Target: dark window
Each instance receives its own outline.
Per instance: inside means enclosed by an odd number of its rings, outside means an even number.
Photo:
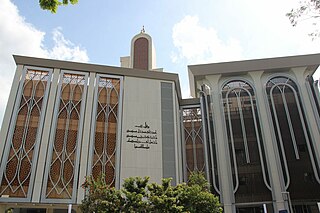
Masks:
[[[228,140],[233,177],[233,183],[235,194],[236,203],[259,202],[272,200],[270,190],[269,191],[270,186],[266,164],[266,160],[261,132],[254,91],[250,85],[243,81],[232,81],[225,85],[222,90],[222,97]],[[237,212],[246,212],[246,209],[240,208]]]
[[[290,192],[290,196],[293,201],[297,200],[306,199],[312,200],[320,197],[319,183],[316,180],[319,174],[319,166],[315,157],[313,145],[308,128],[304,111],[297,85],[291,79],[284,77],[277,77],[272,79],[268,82],[266,87],[273,124],[277,142],[281,165],[283,171],[286,190]]]

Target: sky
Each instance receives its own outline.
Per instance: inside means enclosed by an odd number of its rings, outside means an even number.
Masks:
[[[305,21],[301,23],[296,27],[292,27],[285,14],[298,5],[299,0],[169,0],[159,0],[155,1],[145,0],[114,0],[79,0],[79,4],[60,7],[55,15],[39,8],[38,1],[8,0],[0,0],[0,124],[2,120],[16,66],[13,59],[12,54],[74,61],[115,66],[120,66],[120,57],[129,55],[131,39],[145,26],[146,33],[152,36],[157,58],[157,67],[164,68],[164,72],[171,72],[179,74],[183,97],[189,97],[187,65],[274,57],[316,53],[320,53],[320,39],[312,40],[307,34],[313,31],[312,24]],[[320,71],[316,71],[314,78],[320,79]]]

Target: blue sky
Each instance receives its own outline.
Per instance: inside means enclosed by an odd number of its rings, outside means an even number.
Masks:
[[[187,64],[207,63],[227,61],[315,53],[320,53],[320,39],[313,41],[307,35],[312,29],[309,23],[304,23],[292,28],[285,14],[297,5],[298,0],[241,0],[160,0],[156,1],[144,0],[127,1],[121,0],[114,1],[108,0],[79,0],[79,4],[59,8],[56,14],[41,10],[37,1],[9,0],[0,0],[0,83],[3,87],[0,91],[0,122],[2,119],[15,68],[12,54],[16,54],[40,57],[119,66],[119,57],[129,55],[131,38],[140,31],[144,24],[146,32],[152,36],[156,51],[157,59],[157,67],[162,67],[165,71],[179,73],[183,96],[188,97]],[[315,78],[319,79],[320,74],[318,71]]]

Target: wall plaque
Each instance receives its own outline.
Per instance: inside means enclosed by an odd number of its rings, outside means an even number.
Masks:
[[[157,130],[155,130],[151,129],[147,122],[144,122],[144,124],[139,124],[134,126],[134,128],[126,130],[126,142],[128,143],[132,143],[134,148],[139,149],[145,149],[147,150],[151,148],[151,146],[158,144],[157,137]]]

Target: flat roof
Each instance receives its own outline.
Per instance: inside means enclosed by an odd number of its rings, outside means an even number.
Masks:
[[[214,63],[194,65],[189,65],[188,68],[191,73],[195,76],[201,75],[220,74],[234,73],[243,72],[264,70],[265,71],[276,71],[280,69],[285,70],[294,67],[302,67],[307,66],[316,70],[320,63],[320,54],[311,54],[307,55],[303,55],[282,57],[269,58],[249,60],[237,61],[228,62]]]
[[[153,71],[136,69],[120,67],[111,66],[94,64],[66,61],[62,60],[48,59],[32,57],[16,55],[13,55],[16,64],[51,68],[56,68],[70,70],[80,71],[93,72],[107,74],[112,74],[117,75],[134,77],[151,79],[160,80],[170,81],[174,81],[179,101],[182,99],[179,78],[178,74],[173,73]]]
[[[205,78],[205,76],[210,75],[222,74],[223,75],[237,75],[246,73],[250,71],[257,71],[274,72],[285,71],[289,70],[294,67],[305,67],[312,72],[312,74],[316,71],[319,66],[320,62],[320,54],[311,54],[307,55],[303,55],[282,57],[269,58],[248,60],[236,61],[216,63],[203,64],[195,65],[189,65],[188,70],[190,90],[192,95],[195,96],[195,89],[196,81]]]

